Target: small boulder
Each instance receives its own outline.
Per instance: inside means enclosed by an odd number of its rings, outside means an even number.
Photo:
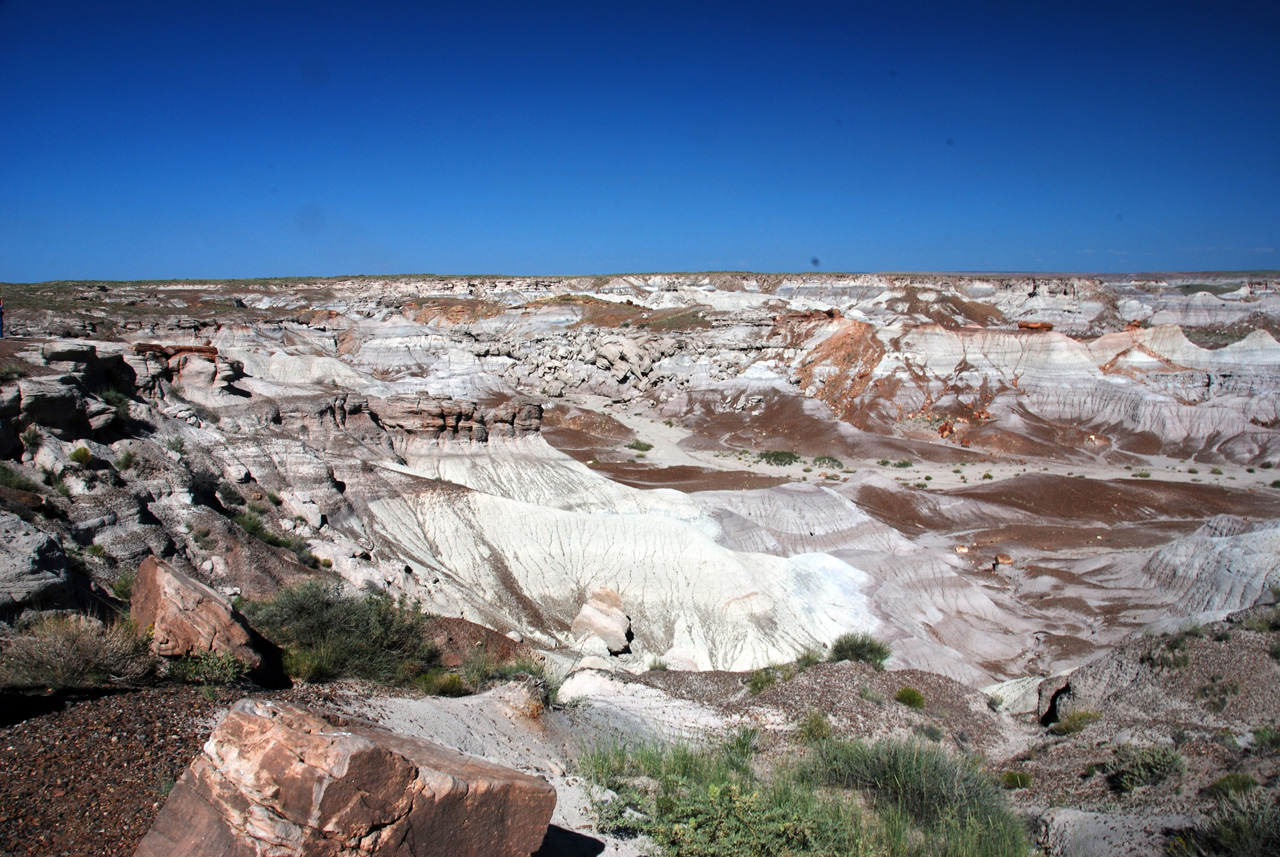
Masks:
[[[617,655],[630,652],[630,643],[633,638],[629,618],[624,611],[620,595],[609,588],[600,588],[595,591],[579,611],[571,626],[571,634],[580,639],[593,634],[601,638],[611,654]]]
[[[249,664],[251,669],[261,665],[262,659],[252,645],[250,635],[241,618],[222,594],[178,571],[163,560],[150,556],[141,563],[134,582],[131,613],[141,628],[152,628],[154,652],[162,656],[175,657],[210,651],[229,653]]]
[[[245,857],[264,854],[340,857],[445,854],[455,857],[528,855],[540,847],[556,804],[555,788],[540,779],[419,739],[396,734],[367,721],[334,715],[322,715],[282,703],[248,699],[237,702],[217,725],[201,753],[182,776],[134,856]]]

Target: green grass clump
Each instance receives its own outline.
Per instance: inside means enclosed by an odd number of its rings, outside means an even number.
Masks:
[[[971,758],[949,755],[940,745],[888,739],[874,744],[829,741],[818,744],[798,770],[798,780],[808,786],[858,790],[880,815],[880,834],[888,839],[883,850],[891,854],[1000,855],[1026,855],[1028,846],[1023,826],[1011,809],[1001,786]]]
[[[1030,773],[1015,771],[1005,771],[1000,776],[1000,780],[1002,787],[1008,790],[1013,790],[1029,788],[1033,782],[1033,777]]]
[[[25,450],[34,454],[43,443],[43,438],[42,434],[37,426],[33,424],[27,427],[20,435],[20,440]]]
[[[15,364],[5,364],[0,370],[0,383],[7,383],[24,377],[28,374],[25,368]]]
[[[1054,735],[1063,736],[1076,734],[1082,731],[1090,724],[1096,721],[1102,716],[1096,710],[1083,709],[1068,713],[1049,727],[1049,732]]]
[[[753,672],[748,678],[747,685],[749,692],[753,695],[757,695],[772,687],[777,683],[778,679],[777,673],[772,668],[764,668]]]
[[[1263,726],[1252,730],[1255,748],[1260,752],[1271,752],[1280,751],[1280,728],[1269,726]]]
[[[828,662],[855,661],[866,663],[878,670],[883,670],[885,663],[891,654],[890,646],[869,634],[860,632],[843,634],[833,642],[828,657]]]
[[[668,665],[666,661],[659,658],[650,662],[647,668],[647,671],[654,672],[666,672],[668,669]]]
[[[750,764],[759,736],[754,730],[743,730],[718,746],[702,748],[685,745],[605,745],[587,752],[578,762],[584,778],[617,794],[616,799],[592,803],[600,831],[625,836],[645,835],[665,854],[699,857],[730,857],[783,854],[793,857],[820,857],[866,853],[870,834],[864,827],[858,803],[843,796],[824,796],[782,771],[765,782],[756,777]],[[656,789],[643,783],[657,783]]]
[[[1231,772],[1221,777],[1205,789],[1205,793],[1212,797],[1220,799],[1227,798],[1233,795],[1244,794],[1255,788],[1259,783],[1251,776],[1241,772]]]
[[[271,546],[291,550],[303,565],[313,568],[319,564],[318,560],[310,551],[305,539],[297,535],[280,535],[270,531],[257,515],[250,511],[235,515],[233,519],[246,533]]]
[[[71,461],[81,466],[87,466],[93,461],[93,456],[90,450],[84,446],[78,446],[68,455]]]
[[[183,438],[179,437],[173,437],[168,439],[165,443],[166,448],[180,456],[185,453],[185,442]]]
[[[130,408],[130,400],[128,396],[119,390],[111,389],[102,393],[100,397],[104,403],[112,407],[115,410],[114,419],[117,423],[122,424],[128,420]]]
[[[136,454],[131,450],[126,449],[115,461],[114,466],[117,471],[125,471],[130,469],[136,461]]]
[[[893,468],[897,468],[904,469],[913,467],[913,462],[908,459],[900,459],[892,463]]]
[[[639,440],[635,440],[627,444],[626,443],[626,448],[632,449],[641,452],[647,452],[653,449],[653,444]]]
[[[814,467],[823,468],[828,468],[843,469],[843,464],[840,460],[829,455],[821,455],[814,458],[812,462]]]
[[[815,666],[822,661],[821,656],[815,649],[805,649],[797,658],[795,664],[798,672],[802,672]]]
[[[764,451],[757,454],[757,459],[774,466],[788,466],[798,462],[802,459],[797,453],[790,451]]]
[[[1246,795],[1234,795],[1224,800],[1193,830],[1171,836],[1166,844],[1166,853],[1172,857],[1270,857],[1280,853],[1280,803],[1267,794],[1257,792]]]
[[[0,486],[17,490],[35,493],[40,491],[41,486],[32,480],[12,470],[6,465],[0,464]]]
[[[458,674],[440,669],[434,669],[428,672],[420,674],[413,679],[412,685],[421,692],[430,696],[459,697],[467,695],[469,691],[462,678]]]
[[[831,738],[833,733],[832,726],[826,714],[817,709],[810,709],[801,720],[797,726],[797,736],[800,741],[806,744],[814,744]]]
[[[175,659],[169,665],[169,677],[181,683],[218,686],[237,683],[247,674],[250,668],[249,664],[228,652],[205,651]]]
[[[894,695],[895,700],[911,709],[918,710],[925,708],[925,699],[922,693],[917,689],[909,687],[902,687]]]
[[[371,593],[360,596],[346,596],[337,583],[310,580],[281,590],[268,601],[243,603],[243,609],[254,627],[286,651],[286,670],[294,677],[317,683],[340,677],[362,678],[385,684],[404,684],[439,665],[439,652],[427,637],[427,616],[419,611],[417,602],[395,599],[384,593]]]
[[[127,571],[111,584],[111,588],[113,593],[120,601],[127,602],[131,601],[136,574],[134,571]]]
[[[1157,785],[1170,777],[1182,774],[1186,768],[1185,760],[1175,748],[1165,746],[1137,747],[1125,743],[1115,749],[1113,758],[1105,767],[1109,784],[1113,791],[1123,794],[1140,787]]]

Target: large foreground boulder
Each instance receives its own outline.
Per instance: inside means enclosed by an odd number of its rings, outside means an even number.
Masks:
[[[203,751],[179,780],[155,823],[135,852],[135,857],[256,857],[263,854],[337,857],[443,855],[450,857],[524,857],[540,847],[556,803],[555,789],[543,780],[414,738],[398,735],[361,719],[320,715],[284,703],[247,699],[236,703],[214,730]]]
[[[131,604],[131,615],[141,627],[151,629],[155,654],[174,657],[210,652],[228,652],[256,669],[263,661],[252,645],[250,634],[225,597],[207,586],[181,573],[163,560],[151,556],[142,561],[135,579]]]

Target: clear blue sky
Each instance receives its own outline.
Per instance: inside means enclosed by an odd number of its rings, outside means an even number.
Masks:
[[[346,3],[0,0],[0,280],[181,278],[414,272],[548,274],[691,270],[979,270],[1122,271],[1280,268],[1280,4],[1274,3],[768,3]]]

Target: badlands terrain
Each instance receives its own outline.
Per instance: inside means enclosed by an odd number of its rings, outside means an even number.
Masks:
[[[548,778],[561,796],[548,846],[571,854],[638,848],[593,829],[588,788],[573,770],[585,738],[711,740],[745,724],[764,731],[766,753],[778,753],[806,711],[823,710],[841,736],[923,735],[1030,777],[1012,796],[1051,853],[1161,853],[1168,831],[1191,828],[1214,806],[1209,787],[1228,771],[1249,775],[1274,801],[1280,690],[1275,606],[1280,583],[1280,284],[1276,275],[1015,276],[670,274],[583,278],[415,277],[3,285],[5,337],[0,343],[0,449],[13,485],[1,489],[0,618],[15,628],[34,609],[94,610],[151,554],[224,595],[256,602],[302,580],[325,579],[418,602],[422,610],[519,646],[574,705],[549,712],[530,738],[516,684],[457,701],[335,690],[325,704]],[[57,718],[109,717],[112,706],[203,736],[236,694],[200,695],[181,689],[33,706],[28,695],[0,747],[6,803],[67,796],[22,760],[59,744]],[[1128,743],[1178,747],[1187,761],[1183,780],[1123,797],[1084,771]],[[884,671],[846,662],[784,670],[807,650],[822,657],[844,632],[869,632],[892,649]],[[34,837],[70,823],[4,809],[0,852],[44,854]],[[96,828],[109,854],[129,851],[149,826],[132,820],[133,834]],[[1087,729],[1054,738],[1046,729],[1075,710],[1091,714]],[[127,806],[135,819],[152,818],[161,803],[151,791]],[[904,684],[924,691],[922,713],[891,701]],[[317,692],[301,684],[270,692],[312,701]],[[185,766],[203,737],[172,756]]]

